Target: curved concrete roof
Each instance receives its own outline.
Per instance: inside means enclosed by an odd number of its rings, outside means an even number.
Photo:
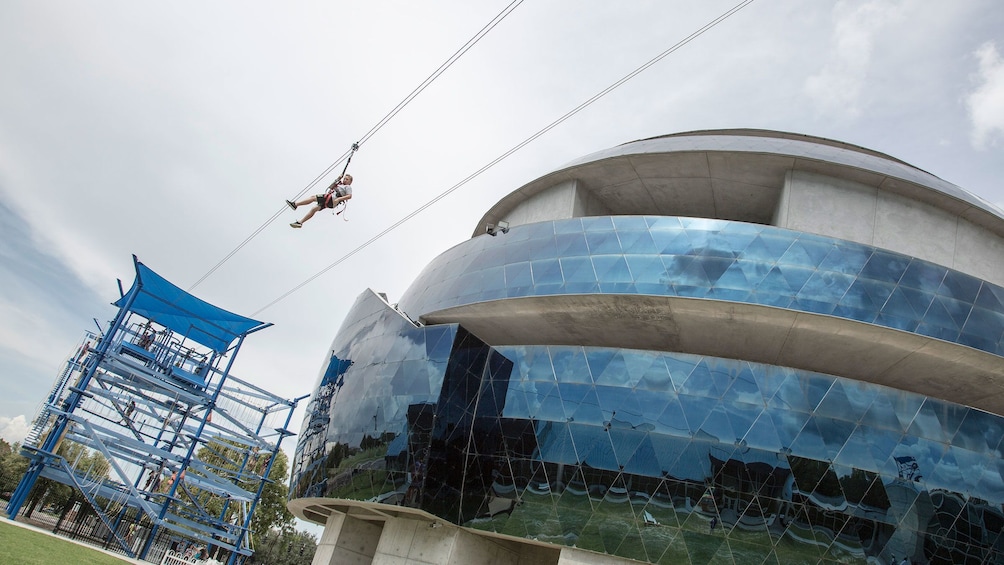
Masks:
[[[715,218],[770,224],[788,170],[811,172],[861,183],[931,205],[1004,236],[1004,211],[957,186],[890,156],[846,143],[811,136],[766,130],[730,129],[687,132],[631,142],[586,156],[570,163],[519,188],[496,203],[480,220],[471,237],[483,234],[486,225],[503,219],[518,205],[532,196],[563,181],[576,180],[600,200],[614,214],[645,214]]]

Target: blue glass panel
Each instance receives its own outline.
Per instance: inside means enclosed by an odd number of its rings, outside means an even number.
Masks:
[[[966,416],[952,440],[952,444],[978,453],[994,453],[999,455],[997,449],[1004,437],[1004,419],[982,411],[972,409],[967,412]]]
[[[560,264],[563,278],[566,283],[595,283],[597,277],[594,271],[592,261],[587,257],[565,257],[558,260]]]
[[[524,243],[527,248],[530,260],[553,258],[557,256],[556,249],[556,244],[554,236],[543,238],[538,238],[532,239]]]
[[[840,300],[840,304],[847,307],[877,312],[882,309],[893,292],[895,288],[892,284],[866,279],[856,279]]]
[[[956,271],[948,271],[940,287],[937,292],[940,296],[948,297],[957,301],[968,303],[973,303],[979,293],[981,282],[979,279]]]
[[[971,310],[971,303],[967,303],[940,296],[937,296],[923,319],[923,323],[945,328],[958,332],[963,326]]]
[[[556,380],[565,383],[582,383],[591,384],[592,380],[584,352],[581,347],[555,347],[549,349]]]
[[[710,414],[714,406],[719,402],[715,399],[706,397],[681,394],[679,396],[680,404],[684,412],[690,432],[694,434],[698,433]]]
[[[510,288],[515,287],[528,287],[532,285],[532,280],[530,263],[528,262],[511,263],[506,265],[504,269],[506,282],[506,286]]]
[[[558,259],[545,259],[541,260],[531,261],[531,271],[533,278],[533,284],[536,285],[562,283],[563,281],[560,265]]]
[[[776,262],[780,265],[788,265],[797,266],[815,269],[827,256],[833,248],[833,244],[801,239],[796,239],[788,249]]]
[[[948,271],[947,268],[917,259],[913,259],[900,281],[900,285],[922,291],[926,293],[935,293],[940,287]]]
[[[650,283],[658,284],[662,282],[666,275],[662,259],[657,255],[629,255],[625,257],[629,271],[632,273],[634,282]],[[665,289],[665,285],[658,285]]]
[[[909,258],[899,254],[887,252],[880,250],[875,250],[872,255],[862,269],[859,276],[865,278],[894,283],[898,282],[905,272],[910,262]]]
[[[591,216],[579,218],[580,219],[584,231],[594,232],[607,231],[613,231],[614,227],[612,217],[608,216]]]
[[[806,300],[835,303],[840,299],[854,281],[853,277],[831,272],[815,272],[797,293],[796,299],[800,301]]]
[[[491,290],[495,290],[504,291],[506,284],[506,279],[504,267],[493,267],[482,270],[481,285],[481,289],[486,291]],[[498,296],[505,296],[505,292],[501,292]]]
[[[671,434],[676,436],[689,437],[691,430],[686,416],[677,398],[674,396],[667,401],[664,409],[660,415],[656,418],[656,429],[661,432]]]
[[[612,283],[630,283],[633,279],[624,256],[618,255],[605,255],[603,256],[593,256],[592,261],[597,277],[601,284],[609,282]]]
[[[768,451],[780,452],[782,448],[786,446],[781,440],[774,425],[773,419],[771,414],[766,412],[762,412],[743,438],[745,444],[752,448],[760,449]],[[793,438],[797,433],[797,429],[791,435]]]
[[[772,262],[785,253],[792,243],[792,238],[789,236],[762,233],[753,240],[742,252],[739,258],[744,260]]]
[[[541,425],[537,434],[537,441],[541,460],[567,464],[576,464],[578,460],[576,450],[567,426],[561,423],[548,422]]]
[[[693,267],[700,267],[703,271],[703,275],[709,286],[715,285],[719,279],[729,268],[734,263],[733,259],[729,259],[716,257],[710,257],[702,256],[699,260],[694,262]]]
[[[844,242],[836,242],[827,256],[818,266],[819,270],[836,272],[852,276],[857,276],[871,256],[872,252],[870,248],[856,244]]]
[[[648,231],[629,230],[631,231],[618,230],[618,235],[620,240],[621,246],[625,253],[636,254],[653,254],[659,251],[656,247],[653,239]]]
[[[569,219],[561,220],[553,222],[553,227],[555,234],[570,233],[580,233],[583,231],[582,218],[571,218]]]
[[[607,231],[597,232],[591,231],[585,233],[587,243],[589,250],[592,255],[614,254],[620,254],[622,251],[616,232],[612,231]]]
[[[694,247],[692,240],[693,233],[683,230],[675,231],[652,233],[657,248],[661,254],[670,256],[677,255],[688,255],[693,253]]]
[[[644,438],[637,447],[633,454],[624,466],[624,472],[636,475],[648,477],[657,477],[661,476],[661,465],[649,435],[645,434]]]
[[[601,426],[607,421],[607,417],[603,412],[594,386],[584,394],[585,395],[574,410],[571,416],[571,421],[581,424],[588,424]]]
[[[988,283],[984,282],[979,291],[975,304],[977,306],[995,312],[1004,312],[1004,288]]]
[[[580,232],[578,233],[560,233],[555,236],[556,257],[575,257],[588,255],[589,251],[585,235]]]
[[[786,296],[793,296],[801,290],[817,271],[791,266],[773,267],[760,283],[757,288],[758,293],[772,292],[778,295]]]

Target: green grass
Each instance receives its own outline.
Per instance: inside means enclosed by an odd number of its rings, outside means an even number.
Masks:
[[[6,519],[0,519],[0,560],[6,565],[45,565],[56,564],[93,565],[122,565],[125,561],[53,536],[37,532],[7,523]]]

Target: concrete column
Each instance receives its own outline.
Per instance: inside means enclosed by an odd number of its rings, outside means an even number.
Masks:
[[[401,518],[388,520],[385,524],[382,536],[371,565],[520,565],[520,548],[493,538],[477,535],[448,524],[436,523],[434,527],[429,522]]]
[[[374,564],[373,557],[381,538],[382,528],[378,525],[335,512],[328,519],[313,560],[311,565],[370,565]]]

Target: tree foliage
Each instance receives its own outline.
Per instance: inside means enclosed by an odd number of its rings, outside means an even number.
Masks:
[[[255,493],[259,487],[258,476],[265,472],[268,463],[269,453],[249,452],[245,446],[230,441],[213,441],[199,450],[198,456],[201,461],[218,468],[221,475],[233,477],[237,485],[248,492]],[[288,458],[280,449],[271,468],[259,502],[252,517],[250,531],[254,539],[259,539],[273,528],[288,529],[293,521],[293,515],[286,509],[288,466]],[[226,506],[226,521],[232,521],[240,510],[235,504],[226,505],[223,496],[205,494],[199,502],[209,512],[217,515],[221,514]],[[245,475],[236,475],[243,465]]]
[[[276,529],[272,529],[256,540],[255,553],[248,562],[252,564],[285,565],[309,565],[312,561],[316,548],[317,540],[315,536],[307,532]]]

